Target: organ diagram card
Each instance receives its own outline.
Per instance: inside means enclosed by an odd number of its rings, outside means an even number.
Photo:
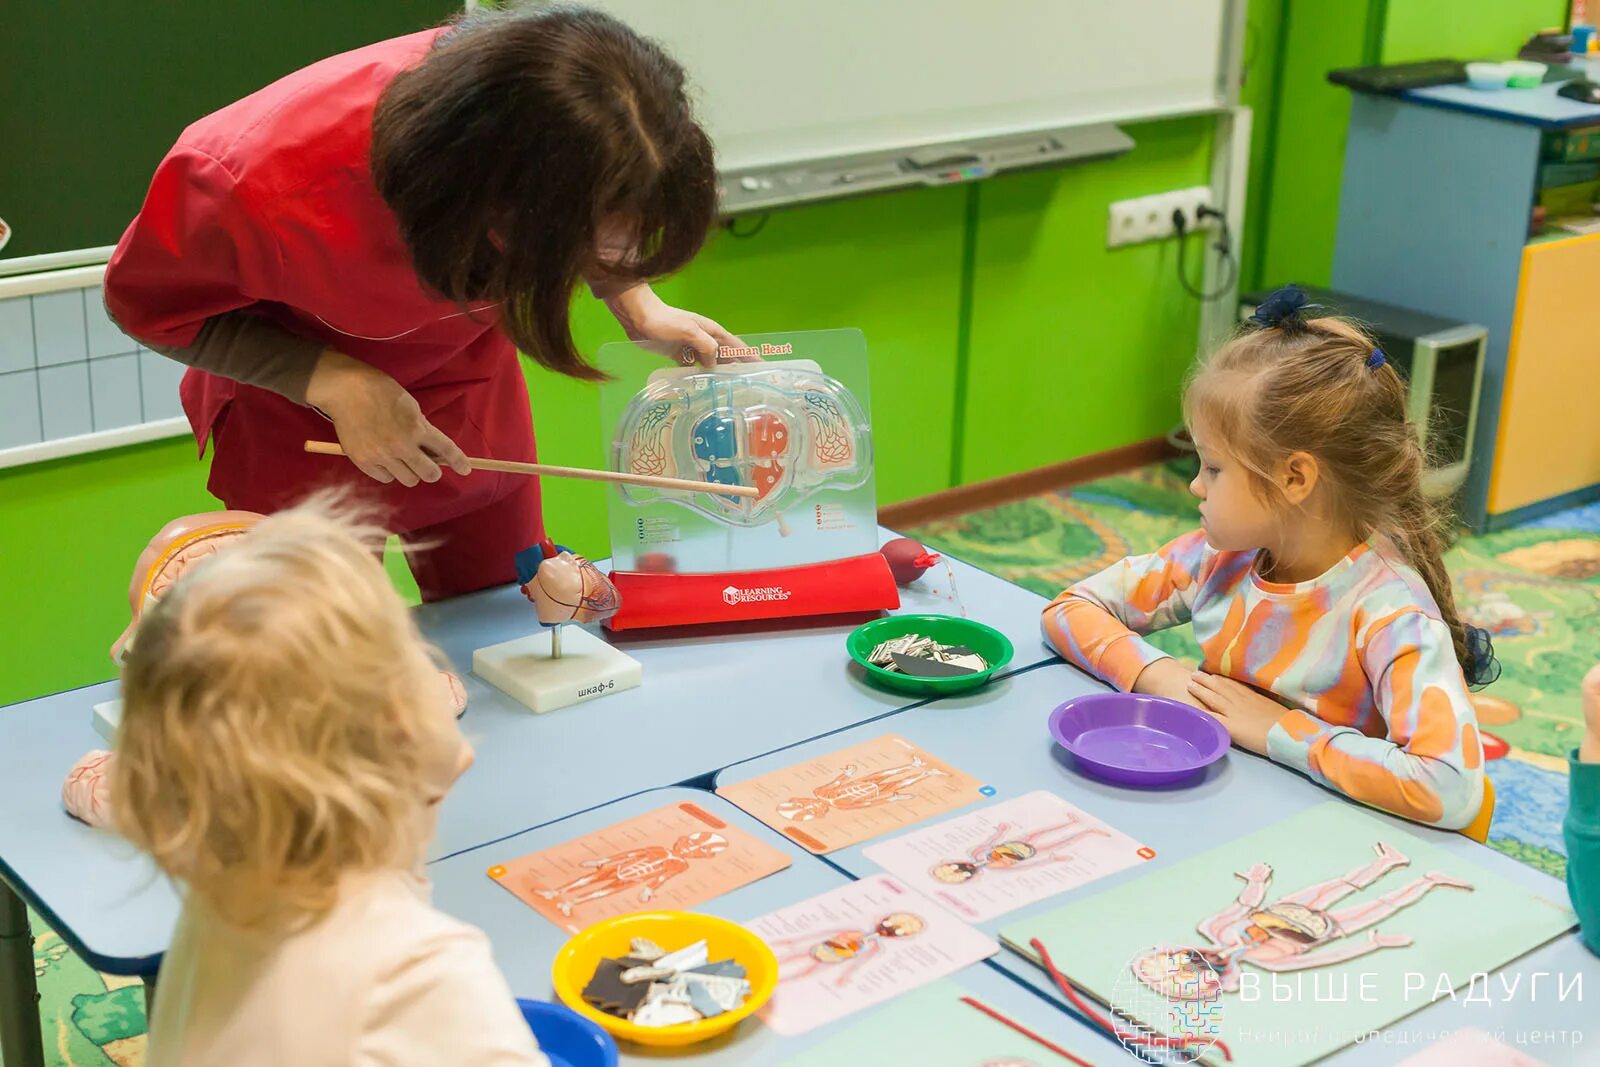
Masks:
[[[658,809],[559,845],[488,868],[488,875],[560,928],[573,934],[598,920],[642,910],[690,908],[791,866],[788,855],[719,819],[697,805],[686,802]]]
[[[780,963],[778,990],[762,1011],[762,1019],[780,1034],[799,1034],[951,974],[998,952],[998,944],[892,877],[879,874],[768,914],[746,925],[772,947]]]
[[[981,922],[1155,858],[1156,852],[1055,795],[1040,790],[938,823],[864,849],[864,856],[970,922]]]
[[[980,799],[983,795],[979,781],[895,735],[884,736],[716,790],[723,797],[815,854],[823,854],[889,833]]]

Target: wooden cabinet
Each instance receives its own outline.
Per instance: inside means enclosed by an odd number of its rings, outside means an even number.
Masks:
[[[1490,514],[1504,514],[1545,501],[1570,498],[1600,481],[1600,420],[1594,409],[1600,401],[1600,238],[1599,234],[1533,243],[1524,249],[1510,342],[1488,505]]]

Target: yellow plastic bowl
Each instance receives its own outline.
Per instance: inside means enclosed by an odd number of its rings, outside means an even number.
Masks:
[[[616,1038],[647,1046],[676,1047],[697,1043],[730,1030],[769,1001],[778,983],[779,963],[770,948],[749,930],[728,920],[696,913],[664,911],[635,913],[597,922],[571,938],[556,956],[551,970],[555,994],[568,1008],[601,1026]],[[644,1027],[601,1011],[583,1000],[582,992],[592,978],[601,959],[627,956],[632,938],[645,937],[670,952],[705,939],[711,961],[731,958],[745,967],[752,992],[740,1008],[709,1019],[663,1027]]]

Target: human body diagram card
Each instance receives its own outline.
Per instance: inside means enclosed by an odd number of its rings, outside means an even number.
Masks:
[[[562,929],[574,934],[598,920],[642,910],[690,908],[791,866],[790,857],[695,805],[687,802],[660,808],[560,845],[488,868],[488,875]]]
[[[873,876],[779,910],[745,925],[771,947],[779,959],[779,986],[773,998],[762,1010],[762,1017],[774,1030],[787,1035],[799,1034],[948,975],[999,951],[997,943],[890,876]]]
[[[815,854],[825,854],[905,827],[983,798],[982,783],[895,735],[887,735],[752,779],[717,789],[718,794]]]
[[[1186,1042],[1196,1061],[1247,1067],[1290,1067],[1315,1062],[1366,1034],[1383,1029],[1438,999],[1459,995],[1476,974],[1489,974],[1573,926],[1574,914],[1455,852],[1346,801],[1323,804],[1110,889],[1011,924],[1000,932],[1004,943],[1036,959],[1029,942],[1037,937],[1069,979],[1109,1006],[1121,1026]]]
[[[1039,790],[867,847],[864,856],[970,922],[982,922],[1154,858],[1155,852],[1055,795]]]

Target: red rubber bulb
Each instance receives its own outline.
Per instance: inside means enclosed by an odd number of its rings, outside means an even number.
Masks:
[[[894,538],[879,548],[889,565],[892,576],[898,585],[908,585],[920,578],[923,572],[937,563],[940,558],[938,554],[929,552],[923,545],[909,538]]]

